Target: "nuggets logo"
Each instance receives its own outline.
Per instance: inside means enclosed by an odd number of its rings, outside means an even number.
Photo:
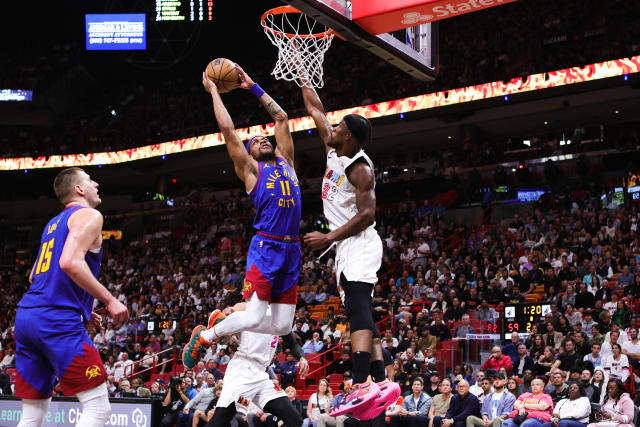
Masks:
[[[240,396],[237,401],[240,405],[247,406],[249,405],[249,400],[246,398],[242,396]]]
[[[102,375],[102,372],[100,367],[96,365],[92,365],[86,369],[85,374],[88,380],[91,380]]]
[[[247,281],[246,280],[243,288],[243,292],[250,292],[252,288],[252,286],[251,282]]]

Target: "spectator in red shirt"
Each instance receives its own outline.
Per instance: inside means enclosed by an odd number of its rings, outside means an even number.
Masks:
[[[485,371],[488,369],[498,370],[502,367],[504,367],[510,376],[512,369],[512,363],[510,357],[503,355],[501,350],[499,346],[492,347],[492,354],[490,358],[484,363],[481,369]]]

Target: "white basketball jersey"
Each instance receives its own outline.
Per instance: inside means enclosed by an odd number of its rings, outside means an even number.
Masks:
[[[373,163],[362,149],[351,158],[345,156],[339,157],[333,148],[327,154],[327,167],[323,179],[322,194],[324,214],[328,221],[330,229],[334,230],[344,225],[358,213],[355,188],[348,180],[345,172],[348,167],[361,159],[365,160],[373,172],[374,170]],[[341,273],[350,281],[358,281],[376,284],[377,280],[377,272],[380,267],[382,255],[382,242],[375,228],[375,222],[361,232],[337,243],[336,252],[336,276],[339,284]]]
[[[278,341],[278,337],[274,335],[243,331],[240,336],[240,344],[233,358],[237,356],[251,361],[258,365],[261,370],[265,370],[270,363],[275,354]]]

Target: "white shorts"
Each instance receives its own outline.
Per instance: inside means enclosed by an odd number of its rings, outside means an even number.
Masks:
[[[236,411],[246,415],[251,401],[263,410],[268,402],[277,398],[286,396],[285,392],[279,387],[277,388],[269,377],[264,368],[258,366],[250,360],[236,357],[230,361],[225,372],[223,390],[215,407],[228,407],[231,403],[235,403]]]
[[[363,231],[338,243],[336,250],[336,260],[335,264],[336,272],[336,279],[343,303],[345,298],[339,285],[342,273],[349,282],[362,282],[376,284],[378,280],[376,272],[380,269],[383,251],[382,242],[377,232],[374,228],[368,228]]]

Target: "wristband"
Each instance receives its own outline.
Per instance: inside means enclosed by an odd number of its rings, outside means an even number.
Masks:
[[[266,92],[256,83],[254,83],[249,89],[253,95],[257,98],[259,98]]]

